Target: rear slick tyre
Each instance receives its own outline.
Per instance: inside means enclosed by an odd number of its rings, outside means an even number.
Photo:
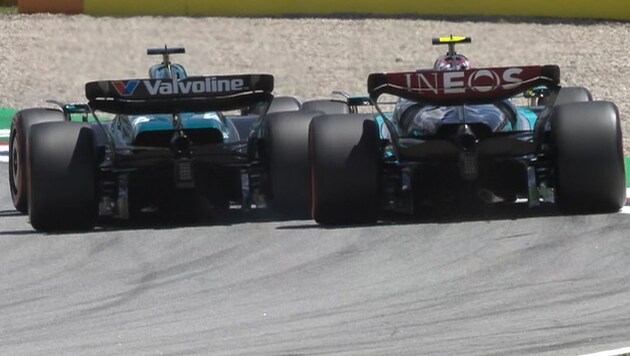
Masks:
[[[29,216],[31,224],[36,230],[45,232],[56,231],[87,230],[95,226],[98,213],[96,149],[94,132],[89,124],[76,122],[50,122],[33,126],[30,132],[28,154],[29,180]]]
[[[304,111],[318,111],[324,114],[330,115],[333,114],[346,114],[350,113],[350,108],[347,102],[343,101],[335,100],[321,99],[319,100],[312,100],[303,102],[301,110]]]
[[[372,115],[365,114],[319,116],[313,119],[310,126],[309,134],[312,204],[312,217],[318,223],[324,225],[359,224],[372,224],[377,222],[380,203],[380,186],[381,164],[379,144],[378,127]]]
[[[265,118],[265,156],[268,171],[271,208],[283,214],[298,218],[309,217],[310,201],[309,170],[308,163],[308,135],[309,125],[312,118],[319,113],[295,111],[293,112],[282,112],[270,114]]]
[[[562,87],[559,92],[554,104],[556,106],[570,103],[583,102],[591,102],[593,99],[591,92],[587,88],[583,87]]]
[[[555,189],[556,201],[560,209],[565,212],[589,213],[612,212],[620,210],[625,204],[626,196],[625,177],[621,125],[617,108],[614,103],[601,101],[566,104],[555,108],[551,118],[551,145],[554,151]]]
[[[13,117],[10,130],[9,147],[9,179],[10,191],[14,207],[20,212],[24,214],[28,214],[28,191],[26,155],[28,146],[27,141],[30,128],[34,125],[45,122],[62,122],[66,119],[62,111],[45,108],[33,108],[19,111]]]

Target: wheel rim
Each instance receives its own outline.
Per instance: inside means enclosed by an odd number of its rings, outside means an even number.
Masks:
[[[11,188],[13,195],[17,194],[17,185],[19,184],[21,176],[20,172],[19,161],[19,143],[16,135],[14,133],[11,148],[11,153],[10,157],[11,163],[10,162],[11,182]]]

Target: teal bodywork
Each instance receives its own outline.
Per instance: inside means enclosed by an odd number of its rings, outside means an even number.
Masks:
[[[168,114],[162,115],[132,116],[120,115],[113,119],[112,127],[114,137],[128,145],[132,145],[137,137],[142,134],[162,132],[169,132],[177,130],[174,126],[174,121],[172,115]],[[181,129],[185,130],[206,129],[214,129],[221,133],[224,142],[231,142],[235,140],[230,129],[226,118],[221,114],[217,112],[209,112],[205,113],[186,113],[180,114],[181,124]]]
[[[517,126],[514,130],[520,131],[529,130],[533,130],[538,116],[534,111],[529,108],[522,107],[517,108],[518,119],[519,117]]]
[[[511,125],[506,127],[501,131],[533,131],[539,114],[531,108],[527,107],[517,107],[517,118],[515,126]],[[384,120],[384,118],[390,121],[398,129],[397,123],[393,118],[393,112],[384,112],[381,114],[376,114],[375,119],[378,125],[381,134],[381,138],[390,138]],[[416,136],[421,136],[421,134],[417,132]]]

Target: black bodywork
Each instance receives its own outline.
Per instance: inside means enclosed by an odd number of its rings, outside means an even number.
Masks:
[[[74,113],[81,110],[95,118],[93,128],[96,137],[98,157],[99,215],[126,219],[144,211],[160,210],[175,214],[187,214],[197,210],[197,201],[202,200],[211,208],[227,208],[234,203],[249,208],[256,190],[260,188],[256,183],[261,181],[259,172],[263,171],[259,151],[263,116],[273,99],[273,77],[269,75],[242,75],[236,76],[190,77],[183,80],[166,81],[153,79],[91,82],[86,84],[87,104],[81,107],[73,106]],[[172,116],[172,129],[145,131],[134,136],[133,142],[123,142],[112,134],[128,129],[123,118],[133,115],[162,115]],[[213,112],[221,119],[218,125],[198,128],[185,128],[183,114],[193,112]],[[241,115],[241,108],[263,107],[263,115]],[[113,121],[100,120],[97,111],[116,114]],[[217,89],[216,83],[237,83],[233,88],[226,87]],[[122,92],[118,88],[136,87],[132,93]],[[177,85],[179,93],[169,92]],[[163,88],[166,93],[156,92],[156,88]],[[242,126],[239,136],[237,125]],[[189,88],[197,88],[196,93]]]
[[[456,78],[454,87],[443,86],[444,72],[425,71],[420,78],[416,73],[372,74],[368,80],[368,91],[380,118],[387,134],[383,141],[383,207],[387,209],[426,213],[435,209],[460,206],[482,202],[514,202],[520,198],[527,199],[532,206],[553,198],[545,188],[554,186],[552,179],[553,159],[547,140],[553,104],[560,90],[558,66],[491,68],[446,73]],[[520,111],[509,99],[529,91],[534,96],[544,92],[545,105],[536,104],[526,109],[537,118],[528,128],[518,123]],[[383,112],[377,103],[382,93],[401,97],[393,114]],[[426,79],[435,80],[439,85],[428,85]],[[436,118],[432,110],[444,110]],[[512,82],[502,81],[504,76]]]

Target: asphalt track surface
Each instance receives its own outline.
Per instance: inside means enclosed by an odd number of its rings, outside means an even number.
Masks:
[[[90,233],[49,235],[34,233],[26,218],[15,213],[9,199],[6,163],[0,163],[0,355],[457,355],[576,355],[630,347],[629,215],[560,216],[552,210],[507,209],[440,221],[405,221],[374,226],[322,229],[309,220],[278,220],[260,213],[244,217],[234,214],[202,225],[155,223],[146,226],[109,225]],[[144,55],[147,47],[185,45],[189,54],[179,58],[192,74],[268,72],[277,76],[276,94],[312,98],[340,89],[359,94],[365,92],[365,79],[370,72],[407,70],[431,65],[441,49],[430,46],[429,38],[450,33],[472,36],[475,44],[461,48],[478,67],[554,63],[561,64],[564,85],[585,85],[596,97],[618,103],[622,115],[626,155],[630,146],[627,114],[630,110],[630,63],[627,59],[630,31],[628,23],[539,23],[393,20],[161,18],[95,18],[86,16],[0,15],[0,107],[19,108],[42,105],[47,98],[70,102],[82,100],[84,83],[91,80],[136,77],[156,61]]]
[[[630,239],[630,216],[625,214],[561,216],[552,209],[529,210],[519,208],[463,214],[462,218],[439,221],[402,221],[334,229],[319,228],[312,220],[280,220],[258,213],[244,217],[236,213],[199,225],[156,222],[150,226],[109,224],[92,232],[76,234],[41,234],[33,231],[26,217],[14,212],[7,189],[0,189],[0,355],[281,355],[577,355],[630,346]],[[0,186],[7,187],[7,165],[0,162]]]

